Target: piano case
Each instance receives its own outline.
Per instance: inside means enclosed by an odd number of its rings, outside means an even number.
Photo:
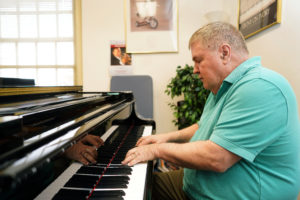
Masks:
[[[135,100],[131,92],[81,92],[82,87],[74,87],[3,87],[0,91],[0,193],[0,199],[126,199],[151,199],[151,184],[152,162],[131,167],[119,165],[127,151],[134,146],[138,138],[146,134],[151,134],[156,129],[154,120],[137,117],[135,110]],[[81,164],[69,161],[64,171],[59,177],[56,173],[56,163],[60,160],[64,160],[63,152],[87,134],[93,134],[101,136],[105,141],[105,145],[98,149],[98,163],[91,166],[85,166]],[[136,185],[131,183],[139,177],[143,178]]]

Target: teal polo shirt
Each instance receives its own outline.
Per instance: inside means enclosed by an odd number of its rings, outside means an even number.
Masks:
[[[260,57],[254,57],[244,62],[240,65],[225,79],[216,95],[211,93],[208,98],[202,115],[199,123],[199,128],[189,142],[204,140],[210,140],[215,143],[233,153],[243,158],[224,173],[190,169],[184,168],[184,184],[183,189],[191,199],[254,200],[287,200],[296,199],[299,192],[300,184],[300,133],[297,103],[294,93],[288,82],[280,75],[261,66]]]

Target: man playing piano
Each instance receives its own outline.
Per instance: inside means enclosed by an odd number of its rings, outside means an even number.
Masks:
[[[198,74],[205,88],[211,91],[206,103],[203,114],[199,122],[185,129],[164,134],[155,135],[141,138],[137,143],[137,147],[130,150],[122,163],[130,166],[142,162],[159,158],[176,164],[183,167],[183,170],[154,174],[152,195],[154,199],[291,199],[296,199],[300,189],[300,133],[297,103],[294,93],[288,82],[280,75],[261,66],[260,57],[249,58],[249,54],[243,37],[235,27],[226,23],[214,22],[203,27],[196,31],[192,36],[189,43],[194,63],[194,73]]]

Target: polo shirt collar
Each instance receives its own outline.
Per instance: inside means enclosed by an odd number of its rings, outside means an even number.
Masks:
[[[248,71],[252,68],[256,67],[261,65],[261,57],[257,56],[258,57],[253,57],[249,59],[248,59],[242,63],[231,72],[224,80],[219,90],[216,95],[214,95],[215,102],[219,102],[218,101],[224,93],[228,90],[231,85],[237,81]]]
[[[261,64],[261,57],[257,56],[255,57],[251,57],[253,58],[248,59],[242,63],[235,69],[225,78],[223,82],[227,82],[232,84],[238,80],[250,69],[254,67],[262,65]]]

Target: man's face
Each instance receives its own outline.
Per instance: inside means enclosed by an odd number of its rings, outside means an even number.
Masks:
[[[119,58],[120,56],[121,58],[121,52],[120,48],[116,48],[114,49],[113,50],[113,54],[114,56]]]
[[[204,88],[205,88],[211,91],[215,94],[216,94],[218,90],[221,85],[224,78],[222,78],[222,60],[219,55],[220,55],[217,50],[211,50],[203,47],[201,43],[202,42],[195,41],[191,46],[192,58],[194,62],[194,70],[193,72],[198,75],[203,84]]]

